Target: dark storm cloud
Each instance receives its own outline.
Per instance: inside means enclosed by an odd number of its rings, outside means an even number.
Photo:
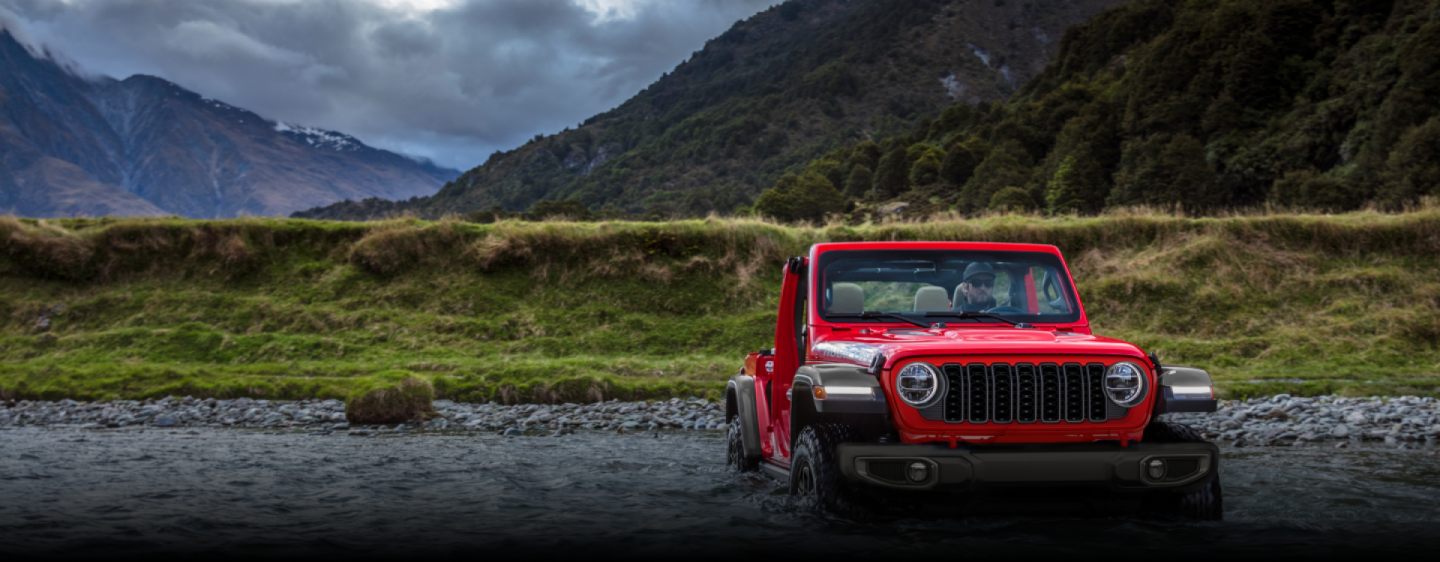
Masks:
[[[139,73],[159,76],[201,93],[285,122],[349,132],[377,146],[430,157],[443,164],[465,170],[484,161],[491,151],[511,149],[537,133],[552,133],[619,104],[683,60],[729,26],[777,2],[765,0],[0,0],[0,13],[24,26],[26,36],[68,56],[90,71],[120,78]]]

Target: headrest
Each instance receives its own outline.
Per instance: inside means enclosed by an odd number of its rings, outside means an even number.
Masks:
[[[859,313],[864,311],[864,297],[863,290],[859,285],[850,283],[834,283],[831,289],[831,303],[827,312],[838,313]]]
[[[940,287],[932,286],[927,286],[919,289],[915,295],[914,302],[914,312],[937,312],[950,310],[950,304],[946,290]]]

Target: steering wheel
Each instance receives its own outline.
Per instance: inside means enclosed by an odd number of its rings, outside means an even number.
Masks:
[[[983,311],[992,314],[1024,314],[1024,311],[1014,306],[1000,306]]]

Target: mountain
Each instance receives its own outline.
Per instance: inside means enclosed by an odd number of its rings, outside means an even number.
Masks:
[[[271,121],[243,109],[206,98],[160,78],[139,75],[120,80],[82,76],[49,52],[33,53],[5,30],[0,31],[0,212],[25,216],[147,216],[178,215],[197,218],[280,215],[341,200],[379,197],[400,199],[428,195],[460,173],[369,146],[348,135]]]
[[[526,210],[539,201],[573,199],[592,209],[615,213],[702,214],[711,211],[729,212],[746,205],[776,180],[837,146],[904,133],[958,101],[971,104],[1005,99],[1042,70],[1057,53],[1063,31],[1121,0],[1061,0],[1038,2],[1003,0],[791,0],[737,23],[658,81],[618,107],[585,120],[579,127],[533,140],[514,150],[495,153],[482,165],[467,172],[432,197],[402,202],[379,200],[351,201],[295,214],[302,217],[364,219],[405,211],[431,217],[500,207],[512,211]]]
[[[859,215],[908,204],[909,215],[948,210],[973,213],[1000,208],[1040,209],[1048,213],[1096,213],[1108,207],[1146,205],[1205,213],[1266,205],[1343,211],[1371,204],[1392,210],[1440,196],[1440,4],[1433,0],[1139,0],[1107,10],[1066,33],[1055,61],[1004,103],[954,106],[933,123],[880,143],[879,152],[899,154],[862,194],[825,192],[825,172],[867,161],[865,145],[844,146],[807,164],[805,172],[760,197],[754,210],[787,219],[816,219],[807,209],[841,207],[849,195]]]

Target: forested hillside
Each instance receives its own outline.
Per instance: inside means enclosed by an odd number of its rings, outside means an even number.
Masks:
[[[903,136],[843,147],[812,161],[804,172],[783,178],[755,204],[757,212],[785,219],[819,219],[823,214],[844,211],[862,215],[905,207],[906,215],[948,210],[970,213],[1000,208],[1089,213],[1111,206],[1140,205],[1178,206],[1197,212],[1270,204],[1329,210],[1352,209],[1371,202],[1394,209],[1440,193],[1440,2],[1429,0],[1138,0],[1109,10],[1066,32],[1056,61],[1005,103],[957,104]]]
[[[729,213],[748,205],[785,173],[800,171],[812,160],[836,148],[910,133],[916,126],[959,101],[969,104],[1006,99],[1045,68],[1058,52],[1063,30],[1122,0],[1062,0],[1039,2],[1004,0],[791,0],[734,25],[668,74],[614,110],[589,118],[576,128],[536,139],[508,152],[498,152],[432,197],[399,202],[374,199],[315,209],[295,215],[312,218],[363,219],[408,212],[427,218],[486,210],[526,211],[538,201],[573,199],[605,216],[703,215],[711,211]]]

